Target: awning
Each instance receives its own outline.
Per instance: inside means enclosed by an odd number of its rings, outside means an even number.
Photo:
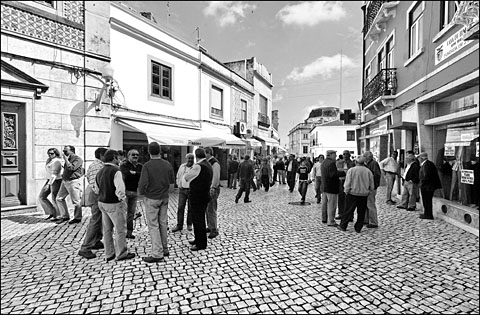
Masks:
[[[217,125],[213,125],[208,123],[203,123],[202,125],[202,129],[209,134],[214,135],[224,140],[227,147],[231,147],[244,146],[246,145],[244,141],[232,134],[230,128],[226,126]]]
[[[261,142],[258,141],[252,138],[247,138],[249,139],[245,139],[243,140],[249,143],[251,147],[260,147],[262,146]]]
[[[281,152],[282,152],[286,153],[287,151],[283,146],[279,145],[278,147],[278,151]]]
[[[263,138],[256,136],[257,139],[261,141],[266,143],[266,145],[278,147],[280,145],[278,141],[272,138],[268,137],[263,137]]]
[[[389,125],[389,129],[410,130],[416,130],[417,128],[417,123],[413,122],[402,121],[400,122]]]
[[[170,126],[169,126],[146,122],[141,122],[117,117],[116,120],[119,124],[146,134],[150,141],[155,141],[162,145],[193,146],[220,146],[225,145],[225,140],[222,138],[216,135],[208,133],[200,129],[194,129]]]

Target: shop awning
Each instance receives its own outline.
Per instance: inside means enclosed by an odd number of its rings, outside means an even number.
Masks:
[[[209,134],[214,135],[224,140],[225,142],[225,146],[228,147],[246,146],[245,142],[231,133],[231,129],[227,126],[215,125],[208,123],[203,123],[202,126],[202,130],[208,133]]]
[[[417,128],[417,123],[413,122],[402,121],[400,122],[389,125],[389,129],[410,130],[416,130]]]
[[[252,147],[261,147],[262,145],[262,143],[252,138],[247,138],[249,139],[244,139],[244,141],[245,141]]]
[[[279,145],[278,147],[278,151],[281,152],[286,153],[287,151],[283,146]]]
[[[272,138],[268,137],[260,137],[256,136],[257,139],[261,141],[266,143],[266,145],[271,146],[278,147],[280,145],[278,141]]]

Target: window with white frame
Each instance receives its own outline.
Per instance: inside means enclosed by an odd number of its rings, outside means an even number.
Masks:
[[[386,46],[385,44],[386,58],[386,68],[394,68],[394,53],[393,55],[394,49],[394,38],[392,35],[387,41]]]
[[[210,112],[212,116],[223,117],[223,90],[220,88],[213,85],[211,86],[210,95]]]
[[[243,122],[247,122],[247,101],[242,99],[241,102],[241,121]]]
[[[169,100],[172,100],[172,87],[171,83],[172,79],[172,73],[171,68],[160,63],[153,61],[151,63],[151,92],[152,96],[154,96]]]
[[[308,146],[303,146],[303,154],[305,154],[309,153],[308,150]]]
[[[385,53],[385,49],[382,47],[378,53],[377,56],[377,62],[378,60],[377,69],[377,73],[381,72],[382,69],[385,69],[385,65],[386,61],[385,57],[386,57]]]
[[[371,65],[368,65],[366,69],[365,70],[365,82],[366,84],[370,82],[371,78]]]
[[[409,38],[409,57],[411,57],[418,53],[422,49],[423,35],[423,6],[422,1],[418,1],[414,6],[412,10],[408,14]]]
[[[440,13],[440,30],[444,28],[450,24],[454,15],[457,10],[457,4],[455,4],[459,1],[440,1],[441,12]]]
[[[308,140],[308,136],[310,135],[307,134],[303,134],[303,138],[304,140]]]

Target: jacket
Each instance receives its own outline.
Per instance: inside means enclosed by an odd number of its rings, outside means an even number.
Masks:
[[[422,190],[429,191],[434,191],[437,189],[442,188],[441,182],[438,174],[437,169],[433,162],[426,160],[420,170],[420,186]]]
[[[369,169],[362,165],[360,165],[352,168],[347,171],[346,177],[344,185],[344,190],[345,194],[350,194],[356,196],[368,196],[370,192],[374,190],[374,181],[372,172]]]
[[[411,181],[416,184],[418,184],[420,181],[419,175],[420,171],[420,166],[418,162],[414,161],[410,166],[407,173],[405,174],[404,179],[406,181]]]
[[[328,193],[334,194],[338,194],[339,192],[340,179],[339,178],[346,175],[344,171],[338,171],[336,165],[336,161],[327,157],[323,162],[321,166],[322,181],[321,186],[321,191]]]
[[[374,181],[374,188],[375,190],[379,187],[380,183],[381,175],[381,171],[379,165],[376,161],[372,159],[370,162],[366,163],[367,168],[369,168],[373,175]]]

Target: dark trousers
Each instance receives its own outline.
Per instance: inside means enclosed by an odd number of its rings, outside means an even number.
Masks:
[[[250,181],[250,183],[249,183],[252,188],[254,191],[257,190],[257,187],[253,179],[253,177]]]
[[[264,187],[266,192],[270,191],[269,190],[270,184],[269,180],[269,176],[267,175],[263,175],[261,176],[261,180],[263,187]]]
[[[293,190],[295,186],[295,180],[296,174],[293,172],[288,172],[287,170],[287,182],[290,191],[294,191]]]
[[[190,198],[190,203],[192,206],[191,210],[194,233],[195,239],[195,245],[199,248],[204,250],[207,246],[206,223],[206,212],[208,201],[202,198],[196,198],[192,196]]]
[[[137,205],[137,201],[138,197],[137,196],[137,192],[133,191],[126,191],[127,203],[127,215],[126,219],[127,225],[127,235],[131,236],[133,232],[134,227],[134,223],[133,223]]]
[[[425,190],[421,188],[422,200],[423,205],[424,209],[424,216],[429,218],[433,218],[433,204],[432,200],[434,193],[434,191]]]
[[[245,196],[244,201],[248,201],[249,200],[250,190],[250,184],[251,180],[241,179],[240,180],[240,187],[236,197],[237,200],[240,199],[243,193],[244,192],[245,192]]]
[[[273,182],[276,182],[277,180],[277,176],[278,172],[276,168],[275,168],[273,172]]]
[[[346,229],[350,220],[353,219],[355,209],[357,209],[357,220],[354,226],[356,231],[361,231],[362,228],[367,207],[368,196],[358,196],[347,194],[345,199],[346,203],[345,211],[343,213],[341,220],[340,227]]]
[[[80,251],[88,251],[92,249],[97,243],[101,241],[103,237],[102,214],[101,210],[99,209],[98,202],[98,196],[97,199],[91,207],[91,217],[89,222],[84,240],[82,245]]]
[[[340,217],[342,217],[343,214],[345,209],[345,202],[346,196],[344,192],[344,185],[345,181],[344,179],[340,179],[339,184],[338,204],[338,212]]]
[[[229,173],[228,184],[228,188],[237,188],[237,174],[239,173]]]
[[[188,203],[187,221],[187,225],[192,225],[193,223],[192,222],[191,207],[189,195],[189,189],[180,188],[179,191],[178,203],[177,218],[177,226],[181,228],[183,228],[184,219],[186,207]]]
[[[299,180],[298,191],[301,196],[301,201],[304,202],[305,202],[306,195],[308,187],[308,181],[302,181],[304,180],[300,181]]]

